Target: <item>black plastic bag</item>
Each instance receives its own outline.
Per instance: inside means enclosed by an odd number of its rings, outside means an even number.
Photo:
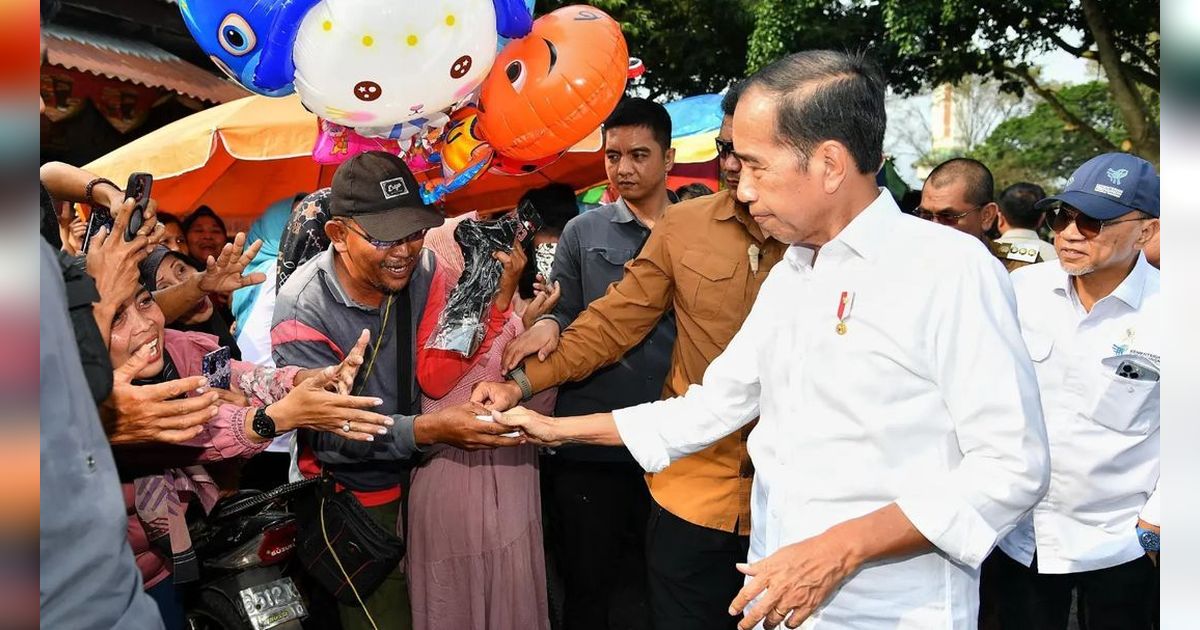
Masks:
[[[486,316],[498,293],[502,274],[502,264],[492,256],[496,252],[511,252],[518,239],[521,247],[526,247],[542,224],[542,220],[531,203],[526,202],[501,218],[487,221],[462,220],[455,229],[455,238],[464,256],[464,269],[441,314],[435,331],[426,347],[457,352],[465,357],[471,357],[483,341],[486,330]]]

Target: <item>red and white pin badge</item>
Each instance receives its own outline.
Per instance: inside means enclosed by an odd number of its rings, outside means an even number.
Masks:
[[[854,292],[850,291],[843,291],[840,297],[837,310],[837,314],[838,322],[835,329],[838,335],[845,335],[847,331],[846,320],[849,318],[854,299]]]

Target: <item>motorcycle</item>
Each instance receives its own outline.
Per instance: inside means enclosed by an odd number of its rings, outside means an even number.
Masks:
[[[295,549],[298,527],[295,516],[288,508],[288,502],[310,492],[319,480],[310,479],[283,485],[270,491],[243,490],[220,500],[207,517],[189,526],[194,548],[201,566],[201,578],[189,595],[186,616],[189,630],[301,630],[301,620],[308,616],[305,600],[292,578],[284,570]]]

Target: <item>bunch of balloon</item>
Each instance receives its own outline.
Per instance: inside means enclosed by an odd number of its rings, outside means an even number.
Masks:
[[[544,168],[599,127],[615,107],[623,95],[629,71],[628,49],[618,23],[601,10],[585,5],[575,5],[558,9],[535,20],[530,35],[511,41],[500,53],[480,90],[479,134],[494,149],[493,172],[509,175],[528,174]]]
[[[423,186],[422,197],[428,203],[439,201],[446,195],[464,187],[485,172],[492,161],[494,154],[493,148],[478,135],[478,108],[467,106],[454,111],[429,157],[441,167],[441,175],[430,177]]]
[[[437,201],[488,171],[509,175],[537,172],[594,131],[614,108],[624,92],[629,64],[627,47],[618,24],[601,10],[582,5],[564,7],[533,21],[531,0],[426,0],[419,5],[386,0],[178,0],[186,26],[215,64],[247,89],[272,98],[297,92],[304,107],[318,116],[318,136],[312,156],[320,163],[335,164],[365,150],[384,150],[403,156],[415,172],[434,172],[424,190],[426,200]]]

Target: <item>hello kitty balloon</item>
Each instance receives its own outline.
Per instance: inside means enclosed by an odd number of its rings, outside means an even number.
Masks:
[[[343,126],[362,130],[372,135],[392,135],[379,132],[407,123],[406,129],[420,128],[425,121],[467,102],[489,71],[496,56],[498,35],[512,37],[527,34],[533,21],[523,0],[426,0],[419,2],[388,0],[285,0],[257,73],[266,84],[292,80],[304,106],[319,117]]]
[[[381,127],[411,121],[453,106],[470,96],[487,74],[495,58],[497,34],[491,0],[447,0],[413,11],[414,4],[392,0],[325,0],[308,13],[300,27],[293,56],[296,67],[295,85],[305,106],[323,118],[348,127]]]

